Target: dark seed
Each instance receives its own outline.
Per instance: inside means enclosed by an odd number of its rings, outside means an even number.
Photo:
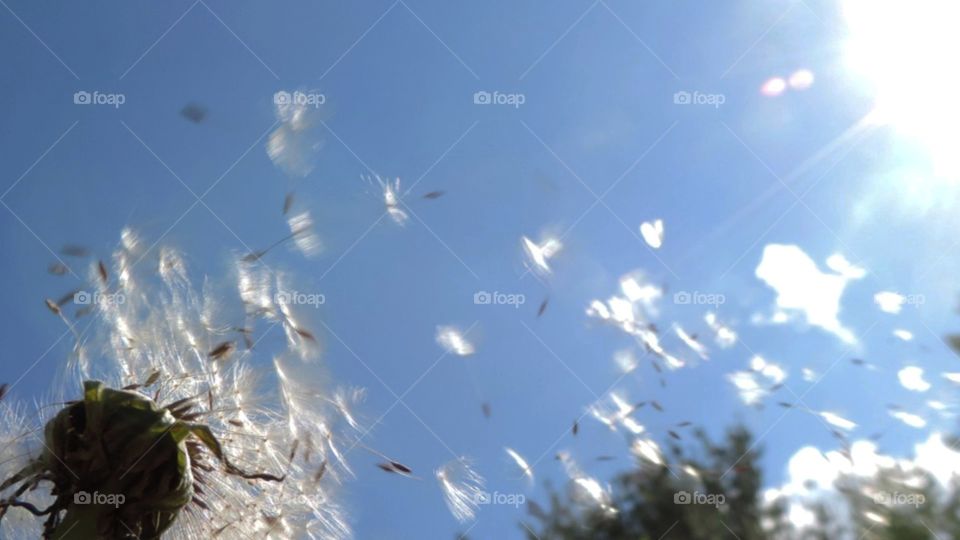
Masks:
[[[391,466],[392,466],[399,471],[407,474],[411,474],[412,470],[406,466],[398,462],[392,461],[390,461]]]
[[[194,123],[201,123],[206,117],[207,113],[207,109],[199,104],[189,103],[181,109],[180,114],[186,119]]]
[[[106,266],[101,259],[98,263],[98,270],[100,278],[105,284],[108,280],[108,271]]]
[[[45,303],[48,308],[56,315],[60,315],[61,313],[60,307],[52,300],[48,298],[49,299],[45,299]]]
[[[61,254],[68,256],[81,258],[89,256],[89,251],[85,248],[81,246],[67,244],[69,245],[64,245],[61,249]]]
[[[537,314],[538,317],[542,316],[546,309],[548,305],[549,301],[549,297],[543,300],[540,305]]]
[[[233,351],[234,347],[234,342],[228,341],[220,344],[208,353],[208,357],[215,360],[219,360],[228,356]]]
[[[314,481],[319,482],[323,477],[326,471],[327,467],[327,461],[324,459],[321,463],[317,471],[314,476]]]

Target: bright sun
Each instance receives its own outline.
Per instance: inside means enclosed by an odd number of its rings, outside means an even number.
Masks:
[[[850,68],[868,81],[876,95],[876,106],[869,119],[873,122],[892,126],[899,133],[920,143],[931,160],[936,176],[960,179],[960,154],[956,142],[956,132],[960,122],[960,75],[956,68],[956,57],[960,49],[960,31],[956,28],[960,18],[960,0],[844,0],[843,9],[850,33],[845,49],[845,56]]]

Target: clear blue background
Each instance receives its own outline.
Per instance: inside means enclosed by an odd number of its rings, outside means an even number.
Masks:
[[[918,410],[924,398],[951,399],[939,381],[930,395],[906,395],[894,373],[908,362],[926,366],[930,379],[956,362],[940,337],[955,325],[954,188],[923,180],[926,166],[886,128],[829,146],[872,108],[871,95],[840,61],[844,28],[835,5],[825,2],[471,2],[112,2],[89,5],[5,0],[0,15],[0,187],[5,191],[0,215],[1,381],[15,381],[39,359],[12,391],[20,399],[41,398],[70,349],[66,338],[47,351],[64,330],[41,301],[68,291],[74,281],[45,272],[61,245],[80,242],[105,258],[126,224],[183,249],[197,275],[226,276],[229,253],[267,245],[286,232],[279,208],[288,189],[313,212],[327,251],[314,261],[279,253],[275,261],[327,298],[319,316],[337,336],[317,327],[337,381],[369,389],[363,416],[375,422],[443,353],[433,341],[436,324],[473,325],[479,352],[470,358],[444,357],[372,432],[371,444],[415,468],[423,482],[384,474],[360,451],[352,455],[359,474],[343,491],[358,538],[450,538],[463,529],[448,513],[430,471],[456,454],[473,456],[490,490],[543,499],[543,480],[563,481],[554,453],[569,448],[588,470],[605,479],[630,465],[622,439],[585,418],[579,438],[569,437],[570,423],[619,377],[610,354],[631,344],[627,338],[587,320],[583,308],[616,292],[618,276],[637,268],[674,290],[724,293],[721,317],[735,323],[743,342],[696,367],[670,374],[664,389],[646,367],[618,384],[634,399],[658,399],[666,412],[642,411],[638,419],[661,437],[666,424],[690,419],[714,433],[739,420],[761,433],[770,483],[781,480],[785,459],[805,444],[834,449],[837,444],[817,418],[771,406],[762,412],[743,407],[724,374],[744,368],[754,352],[787,366],[789,388],[802,393],[801,367],[822,371],[844,359],[804,400],[810,407],[837,412],[860,423],[859,437],[883,430],[882,449],[904,453],[921,433],[891,421],[883,406],[892,401]],[[820,329],[750,326],[751,314],[770,311],[775,294],[752,275],[765,243],[796,243],[820,263],[837,251],[871,272],[845,292],[841,318],[857,335],[869,331],[854,352]],[[323,143],[312,174],[296,183],[274,167],[263,148],[273,120],[274,91],[315,88],[327,97]],[[571,228],[554,274],[544,284],[524,272],[519,236]],[[415,214],[403,229],[382,216],[377,190],[359,179],[371,171],[402,179],[403,190],[423,175],[407,202]],[[523,509],[484,506],[469,536],[477,538],[519,537]],[[757,91],[765,79],[801,68],[817,74],[813,88],[769,100]],[[883,289],[926,295],[927,303],[893,318],[876,310],[871,295]],[[506,444],[536,462],[537,486],[530,491],[514,479],[502,449]],[[662,317],[705,335],[702,307],[665,303]],[[666,240],[656,259],[636,235],[639,223],[659,217],[666,221]],[[722,107],[677,106],[672,95],[681,90],[725,94]],[[479,290],[525,294],[521,309],[473,304]],[[76,90],[125,94],[120,108],[74,105]],[[524,94],[522,107],[474,105],[475,91]],[[178,112],[188,103],[200,103],[210,111],[202,124],[189,123]],[[912,330],[918,341],[902,344],[889,335],[895,326]],[[867,357],[880,371],[867,373],[845,359]],[[910,204],[916,191],[937,202],[931,207]],[[799,194],[814,186],[800,205],[771,170]],[[447,192],[435,202],[416,198],[433,189]],[[200,205],[177,177],[199,195],[218,181]],[[600,453],[620,456],[612,463],[592,463]],[[551,304],[539,319],[535,310],[547,295]],[[601,194],[622,177],[600,205],[591,193]],[[490,420],[480,413],[484,399],[492,405]],[[834,149],[800,168],[823,147]],[[931,417],[931,430],[951,427]]]

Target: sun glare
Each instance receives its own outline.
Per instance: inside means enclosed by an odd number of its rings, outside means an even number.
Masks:
[[[849,67],[868,82],[876,96],[876,105],[869,118],[872,123],[892,126],[899,133],[920,143],[929,157],[936,175],[955,179],[960,178],[960,158],[952,144],[955,130],[960,123],[960,76],[953,67],[956,53],[960,48],[960,34],[955,29],[960,16],[960,3],[952,0],[845,0],[844,13],[850,34],[844,51]]]

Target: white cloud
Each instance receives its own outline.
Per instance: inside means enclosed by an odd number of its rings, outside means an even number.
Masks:
[[[853,441],[850,447],[850,460],[838,451],[823,452],[812,446],[802,447],[788,460],[786,480],[782,485],[763,491],[763,499],[766,504],[771,504],[781,498],[786,504],[786,520],[799,529],[817,524],[811,521],[809,511],[818,502],[832,509],[834,517],[841,520],[849,519],[850,511],[845,498],[835,489],[835,482],[842,477],[867,479],[875,477],[879,471],[896,467],[905,472],[927,472],[936,480],[939,488],[946,489],[953,477],[960,474],[960,453],[950,448],[940,433],[933,433],[924,441],[915,444],[912,458],[899,458],[879,453],[875,442],[863,440]]]
[[[773,387],[781,383],[788,377],[782,367],[759,356],[754,356],[750,361],[751,371],[739,371],[728,374],[727,379],[735,386],[742,401],[749,405],[755,404],[768,395]]]
[[[887,313],[896,314],[900,312],[905,301],[905,297],[899,293],[888,291],[882,291],[874,294],[874,300],[875,302],[881,310]]]
[[[734,330],[720,321],[715,312],[707,312],[704,317],[705,322],[715,334],[715,341],[718,346],[722,348],[728,348],[734,345],[737,339],[737,335]]]
[[[645,242],[654,249],[659,249],[662,245],[664,233],[664,225],[662,219],[657,219],[652,222],[643,222],[639,228],[641,234]]]
[[[901,329],[893,329],[893,335],[898,338],[904,341],[911,341],[914,337],[913,333],[907,330]]]
[[[856,339],[851,331],[839,321],[840,300],[846,286],[851,280],[860,279],[864,274],[863,270],[852,265],[841,255],[835,254],[828,259],[828,267],[836,273],[822,272],[814,261],[797,245],[768,244],[764,249],[762,258],[755,271],[756,276],[777,292],[776,310],[770,320],[775,323],[786,322],[791,314],[802,314],[808,324],[819,327],[835,335],[846,343],[855,343]]]
[[[851,263],[841,254],[833,254],[825,261],[828,267],[838,273],[850,279],[861,279],[866,275],[866,271],[863,268],[857,267]]]
[[[917,415],[903,411],[891,411],[890,416],[899,420],[908,426],[919,429],[925,427],[927,423],[925,419]]]
[[[932,385],[923,378],[923,369],[916,366],[909,366],[902,369],[898,372],[898,378],[902,386],[909,390],[919,392],[926,392]]]

